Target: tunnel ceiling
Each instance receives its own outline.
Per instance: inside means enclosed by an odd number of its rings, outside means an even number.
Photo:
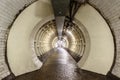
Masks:
[[[1,36],[0,34],[1,39],[0,37],[1,43],[0,41],[1,47],[1,69],[3,70],[1,76],[0,74],[0,79],[5,77],[10,74],[10,72],[6,64],[4,54],[5,54],[5,50],[6,46],[5,48],[6,38],[7,40],[6,35],[7,31],[8,33],[8,28],[10,24],[11,24],[15,17],[15,16],[19,11],[19,10],[23,9],[23,7],[27,5],[32,3],[32,2],[36,0],[14,0],[16,1],[12,0],[13,1],[8,0],[4,1],[5,0],[1,0],[0,2],[1,6],[0,4],[1,11],[0,9],[1,13],[0,14],[2,18],[1,19],[1,24],[0,22],[1,28],[0,26]],[[119,73],[120,71],[119,72],[120,68],[119,70],[120,67],[119,62],[120,64],[119,57],[119,44],[118,44],[120,40],[119,39],[119,13],[120,9],[119,6],[120,6],[119,2],[120,4],[119,0],[101,0],[103,1],[99,0],[89,0],[90,5],[91,4],[99,10],[100,10],[101,14],[106,18],[109,24],[110,25],[114,35],[115,35],[116,43],[116,49],[117,55],[115,68],[114,66],[113,70],[113,74],[119,77],[120,77]],[[7,8],[7,3],[10,6],[8,7]],[[43,1],[46,2],[48,1]],[[112,5],[110,4],[113,3]],[[6,11],[11,11],[9,12]],[[16,4],[17,3],[19,4]],[[114,7],[111,7],[112,6]]]

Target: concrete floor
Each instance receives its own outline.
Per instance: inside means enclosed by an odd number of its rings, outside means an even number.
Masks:
[[[48,59],[45,61],[41,69],[38,70],[27,74],[22,75],[17,77],[16,80],[105,80],[105,77],[104,76],[93,73],[87,72],[88,71],[83,71],[79,69],[76,62],[69,54],[65,49],[61,48],[55,48],[57,49],[53,49],[53,50],[49,52],[52,52],[51,55],[49,55]]]

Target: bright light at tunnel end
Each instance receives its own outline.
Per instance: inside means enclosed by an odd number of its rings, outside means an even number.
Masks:
[[[66,42],[63,38],[62,40],[58,40],[55,44],[55,47],[66,47]]]

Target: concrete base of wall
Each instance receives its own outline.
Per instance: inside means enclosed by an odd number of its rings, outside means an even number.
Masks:
[[[119,78],[110,72],[107,74],[107,80],[120,80],[120,78]]]
[[[15,76],[12,72],[11,74],[1,80],[14,80],[15,78]]]

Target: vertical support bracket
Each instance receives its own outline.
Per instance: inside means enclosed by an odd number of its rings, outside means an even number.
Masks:
[[[53,8],[55,18],[56,22],[56,26],[58,35],[58,39],[61,40],[62,36],[62,34],[64,23],[65,17],[68,11],[69,7],[70,0],[51,0]]]

